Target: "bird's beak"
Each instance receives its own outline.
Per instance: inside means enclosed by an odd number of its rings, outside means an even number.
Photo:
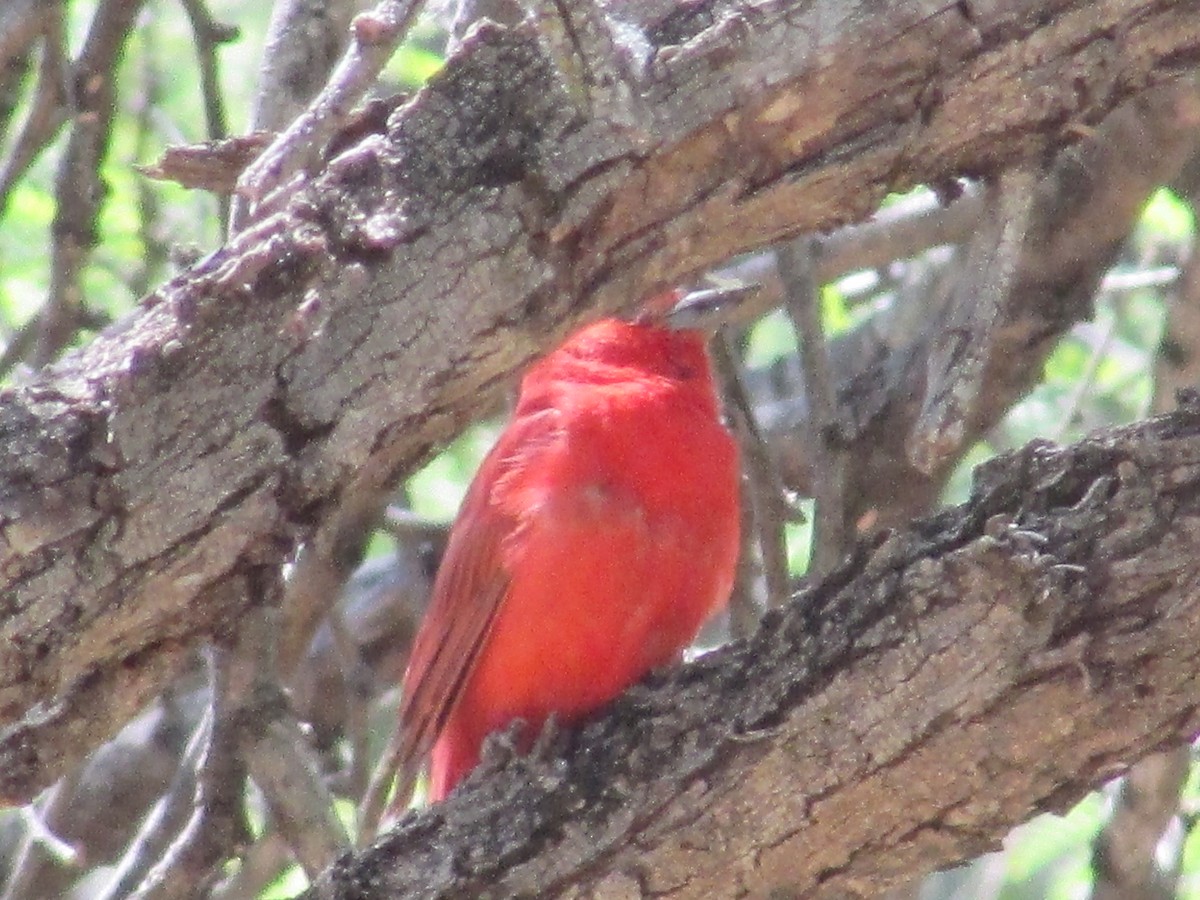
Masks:
[[[677,330],[693,329],[714,332],[727,321],[735,310],[760,291],[760,284],[746,284],[700,289],[687,293],[668,311],[663,316],[663,322],[670,328]]]

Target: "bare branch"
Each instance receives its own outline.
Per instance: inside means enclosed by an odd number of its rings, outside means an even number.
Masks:
[[[263,793],[272,822],[310,878],[314,878],[339,855],[350,847],[350,841],[334,810],[333,796],[322,780],[319,766],[295,718],[288,710],[283,692],[260,674],[250,718],[245,724],[241,744],[241,755],[255,783]],[[260,669],[270,668],[260,663]]]
[[[813,242],[799,239],[776,248],[776,257],[785,295],[785,306],[800,341],[799,352],[804,375],[805,393],[811,413],[808,420],[815,476],[812,482],[815,505],[812,548],[809,569],[813,577],[820,578],[832,571],[844,557],[852,543],[845,499],[845,463],[844,440],[829,349],[823,327],[819,283],[815,280],[816,250]]]
[[[882,539],[777,614],[747,642],[732,644],[625,696],[602,720],[585,727],[564,760],[514,759],[499,773],[473,776],[448,800],[406,821],[372,848],[326,872],[307,899],[472,896],[606,897],[619,889],[634,897],[803,896],[818,900],[866,895],[988,849],[1032,808],[1066,804],[1155,748],[1188,739],[1200,724],[1193,672],[1200,663],[1200,557],[1191,551],[1200,522],[1200,407],[1132,427],[1114,430],[1067,449],[1040,442],[981,467],[971,502]]]
[[[1109,117],[1090,139],[1061,153],[1042,182],[1031,238],[1024,243],[1014,296],[1018,304],[1004,322],[984,379],[989,386],[967,427],[964,449],[992,428],[1014,401],[1042,377],[1044,358],[1073,324],[1090,317],[1096,288],[1127,237],[1147,198],[1160,184],[1173,178],[1195,150],[1200,135],[1189,112],[1200,96],[1196,83],[1185,80],[1143,94]],[[916,420],[926,372],[926,344],[940,329],[942,313],[901,297],[878,324],[839,335],[831,347],[844,410],[854,435],[847,490],[851,519],[866,517],[879,526],[893,526],[935,503],[947,472],[958,463],[958,455],[943,461],[934,475],[921,475],[908,461],[903,440]],[[802,427],[809,413],[802,386],[765,393],[765,376],[747,379],[776,458],[789,488],[808,494],[811,452]],[[928,299],[938,292],[923,273],[934,263],[927,260],[905,270],[918,281],[916,295]],[[779,296],[781,288],[764,274],[762,297]]]
[[[98,170],[107,153],[115,104],[117,62],[144,0],[109,0],[98,8],[72,74],[75,93],[73,100],[73,126],[56,180],[55,191],[56,210],[53,222],[49,296],[39,314],[40,322],[37,341],[32,359],[35,365],[44,365],[54,358],[87,320],[81,283],[82,273],[96,241],[96,224],[104,192]]]
[[[197,722],[170,789],[156,802],[116,867],[111,880],[101,895],[101,900],[120,900],[129,896],[142,884],[157,861],[163,858],[172,842],[181,832],[188,821],[196,791],[198,771],[211,737],[213,718],[211,707],[207,707],[202,718]]]
[[[329,140],[343,125],[358,102],[372,85],[405,36],[412,20],[420,8],[422,0],[381,0],[374,9],[357,17],[353,22],[350,46],[334,70],[326,86],[310,105],[243,174],[239,182],[238,194],[251,203],[261,201],[272,191],[288,183],[296,173],[312,171]]]
[[[246,614],[239,624],[239,634],[229,645],[217,641],[208,648],[211,680],[209,704],[204,724],[199,731],[205,734],[204,748],[196,768],[195,793],[190,817],[130,895],[137,900],[169,900],[192,897],[214,883],[219,875],[218,865],[238,848],[248,842],[249,834],[245,816],[244,783],[246,774],[245,761],[238,751],[244,729],[254,709],[254,690],[259,669],[258,651],[269,642],[269,605]]]
[[[203,0],[181,0],[193,30],[201,76],[201,90],[209,140],[222,140],[228,135],[227,117],[220,85],[217,52],[221,45],[235,40],[238,35],[237,29],[217,22],[212,16]]]
[[[730,420],[741,449],[744,478],[742,548],[739,564],[739,587],[731,601],[731,632],[739,638],[752,632],[763,610],[756,608],[751,584],[755,549],[761,561],[767,608],[778,608],[791,594],[784,524],[790,517],[783,485],[757,423],[751,401],[740,379],[739,366],[726,335],[718,334],[712,346],[713,362],[726,399],[726,415]]]
[[[257,223],[158,292],[133,316],[0,399],[0,594],[6,601],[0,632],[0,797],[26,800],[111,734],[183,667],[194,645],[245,611],[244,577],[283,561],[351,491],[382,491],[485,406],[512,371],[588,315],[615,309],[741,252],[866,214],[887,190],[991,170],[1074,139],[1073,120],[1095,121],[1129,95],[1184,68],[1200,46],[1200,3],[1150,0],[1135,9],[1116,3],[1081,18],[1025,0],[967,22],[952,5],[838,1],[836,17],[825,6],[772,0],[735,25],[728,19],[669,54],[658,53],[645,93],[659,145],[643,155],[612,151],[568,102],[527,29],[481,28],[418,98],[340,154],[271,218]],[[1103,46],[1105,82],[1083,95],[1063,72],[1099,50]],[[312,296],[320,299],[318,315],[300,313]],[[1046,87],[1031,102],[1030,80]]]
[[[1028,237],[1039,175],[1031,168],[1021,167],[1006,172],[995,183],[988,185],[984,200],[988,213],[987,227],[981,228],[965,247],[961,281],[955,286],[947,310],[948,319],[929,350],[924,402],[908,444],[908,456],[916,469],[929,474],[948,458],[954,458],[962,448],[968,431],[967,422],[974,417],[988,360],[994,356],[996,334],[1003,319],[1012,317],[1009,309],[1022,246]]]
[[[0,8],[0,135],[9,134],[9,124],[20,100],[22,83],[29,70],[38,38],[49,31],[48,19],[61,16],[57,2],[40,2],[36,0],[13,0]]]
[[[39,154],[51,141],[66,120],[71,98],[71,72],[64,39],[61,4],[54,4],[47,7],[42,27],[44,32],[41,54],[33,97],[19,133],[8,148],[0,169],[0,215],[6,210],[13,188]]]

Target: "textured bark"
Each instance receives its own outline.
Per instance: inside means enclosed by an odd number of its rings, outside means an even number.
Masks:
[[[1036,811],[1059,810],[1152,749],[1193,736],[1200,721],[1200,572],[1200,406],[1065,448],[1041,442],[980,467],[972,499],[964,506],[892,533],[765,622],[757,634],[627,694],[605,718],[585,728],[563,759],[514,760],[474,776],[444,804],[409,818],[367,852],[341,861],[306,895],[311,898],[563,896],[573,898],[868,897],[918,874],[994,849],[1007,830]]]
[[[644,100],[645,127],[636,134],[587,118],[569,102],[526,31],[482,30],[426,91],[392,115],[387,128],[344,150],[274,213],[150,297],[135,314],[0,399],[0,798],[25,801],[109,735],[180,669],[194,643],[237,620],[266,570],[278,566],[336,502],[395,480],[462,425],[511,371],[589,312],[615,308],[744,249],[863,216],[889,191],[966,174],[988,175],[1015,159],[1057,148],[1132,93],[1192,66],[1200,56],[1200,3],[1174,0],[980,3],[758,3],[655,59]]]
[[[945,285],[932,284],[928,295],[901,307],[883,327],[876,318],[833,341],[832,352],[838,375],[838,396],[853,439],[846,441],[849,519],[867,518],[878,526],[894,526],[936,506],[948,475],[966,453],[1043,377],[1045,359],[1074,324],[1091,319],[1096,289],[1121,250],[1152,192],[1174,179],[1200,146],[1200,87],[1193,78],[1142,93],[1110,115],[1092,135],[1059,155],[1040,181],[1031,224],[1017,259],[1012,297],[988,358],[984,391],[968,419],[960,452],[946,456],[929,476],[913,469],[904,448],[921,408],[929,347],[945,329]],[[787,483],[804,496],[812,492],[807,400],[801,383],[788,401],[771,403],[772,416],[764,425]],[[1159,366],[1160,412],[1173,407],[1174,388],[1198,383],[1186,366],[1167,373],[1167,365]],[[1182,326],[1176,346],[1186,345],[1188,319],[1200,317],[1200,305],[1183,296],[1170,306],[1171,323]],[[1199,290],[1200,263],[1190,266]],[[957,244],[968,234],[949,236]]]

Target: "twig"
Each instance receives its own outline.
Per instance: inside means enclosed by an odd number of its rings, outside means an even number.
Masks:
[[[316,756],[308,745],[276,679],[277,609],[267,606],[248,615],[239,635],[236,651],[243,678],[250,682],[234,694],[238,704],[229,712],[238,722],[236,753],[263,795],[271,819],[309,877],[314,878],[351,844],[334,811],[333,798],[323,782]]]
[[[222,140],[228,136],[228,128],[223,95],[221,91],[217,51],[221,45],[235,40],[238,34],[237,28],[215,21],[203,0],[180,0],[191,24],[201,77],[201,91],[205,113],[208,140]],[[229,228],[230,204],[227,197],[219,197],[217,201],[222,234]]]
[[[272,613],[282,591],[278,572],[267,571],[260,574],[260,582],[244,588],[256,593],[251,609],[238,624],[236,637],[231,644],[215,643],[209,647],[210,697],[205,716],[186,753],[184,771],[195,771],[191,816],[159,855],[152,852],[172,830],[166,819],[148,835],[156,840],[138,840],[129,853],[132,857],[140,843],[148,846],[124,865],[105,896],[110,899],[128,895],[143,900],[194,896],[219,875],[218,864],[247,842],[250,834],[244,817],[245,770],[241,745],[248,724],[255,719],[263,668],[271,663],[263,654],[271,647],[274,628]],[[175,811],[174,821],[178,819],[186,781],[175,784],[166,800]]]
[[[40,326],[40,319],[36,316],[25,321],[8,340],[0,354],[0,378],[5,377],[25,359],[36,342]]]
[[[388,739],[369,779],[358,808],[356,841],[358,847],[363,847],[376,837],[387,810],[389,796],[393,794],[402,802],[407,802],[415,787],[416,775],[405,777],[401,771],[403,750],[402,730],[398,727],[392,727]]]
[[[1102,326],[1098,340],[1094,342],[1088,362],[1083,371],[1073,385],[1071,393],[1060,416],[1058,428],[1052,440],[1061,442],[1067,439],[1072,428],[1075,424],[1083,402],[1094,386],[1096,377],[1108,351],[1115,333],[1116,325],[1116,314]]]
[[[816,262],[816,282],[822,284],[855,270],[880,268],[895,261],[912,257],[932,247],[959,243],[969,235],[977,224],[983,209],[982,192],[972,184],[964,189],[963,194],[947,205],[932,192],[922,192],[882,209],[866,222],[849,226],[817,240]]]
[[[191,817],[131,895],[138,900],[163,900],[192,897],[213,883],[219,873],[218,864],[249,839],[244,808],[245,767],[238,751],[247,716],[242,714],[250,704],[261,660],[259,654],[270,627],[264,613],[266,605],[260,597],[260,603],[238,623],[238,634],[232,644],[214,643],[209,649],[211,684],[207,736],[197,768],[196,787]]]
[[[753,490],[749,478],[743,476],[742,481],[743,488],[739,512],[739,553],[728,608],[727,635],[712,643],[723,643],[728,639],[738,639],[748,637],[757,627],[766,608],[765,601],[760,596],[760,575],[764,573],[760,550],[761,542],[758,532],[752,496]]]
[[[398,681],[429,594],[433,573],[424,551],[404,545],[390,558],[375,558],[361,565],[344,587],[337,613],[354,647],[354,654],[367,668],[361,687],[369,687],[372,700],[391,689]],[[351,728],[344,705],[329,703],[328,697],[338,697],[351,688],[346,685],[344,667],[329,620],[319,628],[306,655],[288,682],[291,697],[300,717],[311,725],[322,747],[346,737]]]
[[[139,215],[138,232],[145,252],[138,262],[137,269],[128,279],[130,290],[135,297],[145,295],[158,277],[168,258],[168,247],[159,234],[159,206],[157,193],[146,179],[138,179],[135,186]],[[154,112],[160,102],[161,84],[156,55],[157,45],[157,29],[152,17],[142,30],[142,46],[140,71],[142,92],[136,101],[136,136],[133,156],[135,163],[147,153],[152,143]]]
[[[765,598],[760,598],[759,573],[766,584],[763,547],[765,543],[759,529],[761,518],[756,515],[756,503],[760,482],[750,471],[757,469],[753,461],[761,449],[747,424],[752,412],[725,334],[719,331],[713,341],[711,350],[714,368],[725,400],[726,416],[741,449],[742,463],[740,515],[740,547],[734,583],[729,602],[729,636],[733,638],[746,637],[755,630],[765,608]]]
[[[44,34],[48,17],[58,14],[58,3],[49,4],[36,0],[8,0],[7,4],[0,5],[0,135],[9,134],[9,124],[23,94],[22,87],[31,66],[34,49],[39,37]]]
[[[292,176],[310,169],[329,140],[344,123],[356,104],[375,81],[406,34],[412,20],[422,4],[422,0],[382,0],[373,10],[357,16],[352,23],[350,44],[322,91],[309,106],[241,176],[237,193],[252,205],[260,202],[273,190],[289,182]],[[235,213],[233,227],[240,228],[246,224],[246,216]]]
[[[31,46],[43,29],[44,17],[58,4],[48,3],[43,0],[8,0],[0,9],[0,68],[6,68],[21,58],[26,56]]]
[[[777,247],[776,255],[786,297],[785,307],[800,340],[800,354],[805,380],[805,390],[811,411],[809,421],[813,459],[812,491],[815,507],[809,573],[815,577],[825,575],[839,563],[848,548],[850,538],[845,489],[845,460],[842,431],[830,354],[821,319],[820,289],[815,277],[814,245],[810,239],[799,239]]]
[[[217,51],[221,45],[237,40],[238,28],[216,21],[202,0],[181,0],[193,31],[201,77],[201,89],[206,121],[207,136],[211,140],[221,140],[229,135],[223,95],[221,91]]]
[[[249,120],[251,130],[280,133],[306,110],[326,85],[335,66],[346,51],[350,38],[352,18],[369,4],[364,0],[274,0],[264,42],[265,50],[259,67],[256,89]]]
[[[934,247],[957,244],[967,239],[976,227],[983,207],[982,192],[969,185],[961,196],[944,207],[932,192],[919,194],[881,210],[865,222],[840,229],[825,237],[815,238],[814,264],[816,283],[824,284],[856,271],[881,268],[897,260],[916,256]],[[785,303],[784,291],[774,250],[747,256],[715,272],[716,277],[740,283],[761,284],[760,292],[737,311],[748,320]]]
[[[355,798],[361,797],[370,777],[369,760],[370,714],[372,696],[370,672],[363,659],[358,646],[346,625],[340,606],[335,605],[328,615],[327,620],[342,675],[346,710],[345,731],[351,754],[350,775],[346,793]]]
[[[79,772],[75,772],[62,779],[50,790],[39,808],[32,806],[24,808],[22,812],[26,827],[21,843],[14,857],[9,875],[0,898],[4,900],[19,900],[36,895],[37,879],[42,864],[48,856],[63,864],[78,866],[82,860],[79,851],[53,833],[58,823],[69,812],[70,800],[77,785]]]
[[[3,216],[14,187],[40,153],[52,140],[67,118],[71,75],[64,37],[61,6],[56,5],[46,13],[41,53],[33,98],[19,134],[13,142],[0,168],[0,216]]]
[[[421,541],[432,541],[443,545],[448,537],[449,525],[420,516],[409,510],[393,504],[386,507],[384,518],[381,524],[383,528],[397,540],[402,542]]]
[[[210,900],[246,900],[259,897],[265,890],[293,860],[288,846],[278,831],[271,830],[262,835],[246,852],[237,871],[226,880],[216,885],[210,895]],[[268,828],[272,827],[273,823],[268,822]]]
[[[176,777],[169,791],[156,803],[115,869],[113,876],[98,900],[118,900],[129,896],[143,881],[153,865],[163,854],[173,838],[186,822],[195,794],[198,769],[211,735],[213,724],[213,713],[210,706],[197,724],[180,763]]]
[[[345,583],[361,560],[370,536],[381,516],[387,500],[383,493],[366,488],[346,496],[315,536],[303,547],[286,587],[287,592],[279,637],[279,671],[285,680],[290,678],[310,645],[316,631],[343,590]]]
[[[749,492],[746,498],[748,514],[761,556],[768,608],[782,607],[789,595],[789,579],[784,522],[796,517],[786,499],[786,494],[765,442],[758,428],[751,403],[739,376],[737,364],[724,334],[718,334],[712,347],[713,361],[727,399],[727,411],[742,449],[743,467]],[[747,627],[750,616],[745,609],[732,611],[736,619],[730,623],[736,633]]]

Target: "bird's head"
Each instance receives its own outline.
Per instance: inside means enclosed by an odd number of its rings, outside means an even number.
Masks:
[[[680,384],[691,383],[700,391],[712,394],[712,376],[707,341],[731,310],[756,291],[756,285],[685,292],[677,290],[663,292],[648,299],[633,320],[604,319],[582,328],[569,337],[561,346],[534,365],[527,373],[522,393],[524,397],[539,396],[538,385],[548,387],[552,383],[615,384],[649,378],[661,379]]]

